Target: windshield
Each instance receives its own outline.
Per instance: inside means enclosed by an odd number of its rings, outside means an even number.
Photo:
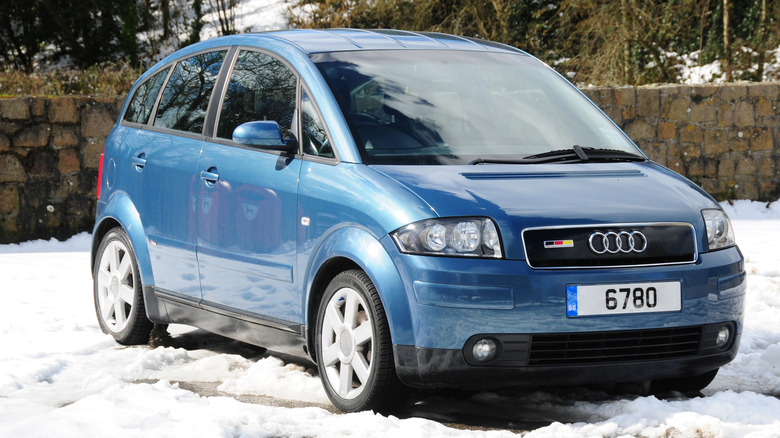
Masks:
[[[637,150],[619,130],[572,86],[539,61],[522,54],[456,51],[390,50],[323,53],[311,56],[328,83],[346,119],[365,164],[463,164],[480,160],[519,160],[527,156],[579,146],[600,149],[616,150],[638,154]]]

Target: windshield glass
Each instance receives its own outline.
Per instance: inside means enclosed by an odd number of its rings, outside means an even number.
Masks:
[[[327,81],[346,119],[363,160],[366,164],[465,164],[479,159],[511,160],[537,154],[580,146],[623,151],[638,154],[637,150],[614,125],[574,88],[541,62],[522,54],[460,51],[390,50],[323,53],[311,57]]]

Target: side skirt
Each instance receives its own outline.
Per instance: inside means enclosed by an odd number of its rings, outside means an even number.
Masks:
[[[243,314],[233,309],[228,309],[212,303],[203,302],[199,303],[189,298],[156,289],[155,294],[167,311],[168,323],[173,323],[189,325],[226,337],[250,344],[266,348],[273,351],[311,360],[306,350],[305,326],[286,321],[267,319],[254,315]]]

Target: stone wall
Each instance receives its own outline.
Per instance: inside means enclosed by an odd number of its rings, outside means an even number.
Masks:
[[[780,198],[780,83],[722,85],[704,85],[688,86],[674,85],[654,87],[588,88],[583,91],[624,129],[652,159],[684,175],[700,185],[719,200],[748,199],[770,202]],[[65,238],[82,231],[91,231],[94,218],[96,183],[100,156],[106,137],[118,115],[123,99],[118,97],[96,98],[73,97],[49,98],[0,98],[0,244],[39,238]]]
[[[11,243],[40,238],[54,238],[63,239],[82,231],[91,231],[94,220],[96,184],[100,157],[105,139],[118,115],[124,98],[83,98],[79,97],[43,98],[22,98],[0,99],[0,243]]]
[[[702,187],[719,200],[736,199],[748,199],[767,202],[776,201],[780,195],[780,83],[758,83],[754,84],[735,84],[726,86],[700,85],[691,86],[675,85],[649,87],[599,88],[585,89],[585,93],[611,117],[637,144],[650,158],[684,175]]]

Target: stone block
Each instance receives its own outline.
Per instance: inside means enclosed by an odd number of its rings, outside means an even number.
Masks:
[[[778,159],[774,159],[770,154],[766,156],[756,158],[757,164],[757,175],[761,178],[771,178],[777,175]],[[777,188],[780,189],[780,186]]]
[[[0,174],[0,182],[26,182],[28,178],[25,170],[22,164],[16,156],[8,154],[0,155],[0,167],[3,171]]]
[[[758,184],[759,194],[758,201],[771,202],[777,200],[780,193],[780,182],[776,181],[771,181],[759,180]]]
[[[79,157],[74,149],[64,149],[59,151],[58,156],[58,168],[61,174],[71,173],[74,172],[78,172],[80,169]]]
[[[735,178],[736,182],[733,194],[734,199],[758,199],[758,185],[755,177],[751,175],[737,175]]]
[[[0,215],[5,216],[14,216],[19,213],[20,203],[20,199],[18,187],[14,184],[0,184]]]
[[[775,100],[780,96],[780,88],[777,83],[755,83],[747,85],[748,95],[751,96],[756,96],[763,97],[768,99]]]
[[[32,97],[34,98],[30,98],[30,103],[29,101],[31,115],[34,117],[41,117],[45,115],[46,111],[46,104],[49,99],[37,97]]]
[[[718,164],[719,162],[715,159],[706,159],[704,163],[704,176],[712,178],[716,178],[718,174]]]
[[[81,132],[84,137],[93,138],[106,137],[113,127],[115,120],[113,116],[105,105],[92,105],[81,110]]]
[[[666,163],[667,147],[665,143],[659,142],[648,142],[639,145],[642,150],[650,159],[663,165]]]
[[[100,156],[103,152],[105,141],[101,139],[99,140],[90,140],[81,148],[82,167],[96,169],[99,168]]]
[[[0,133],[10,136],[14,135],[21,130],[21,126],[15,123],[0,121]]]
[[[687,171],[687,175],[689,178],[694,177],[700,177],[704,176],[704,165],[702,161],[693,159],[688,162]]]
[[[622,113],[623,122],[624,121],[628,121],[632,120],[636,118],[636,108],[634,107],[624,107]]]
[[[620,125],[622,122],[622,113],[619,107],[608,107],[607,108],[603,108],[604,113],[617,124]]]
[[[29,172],[29,176],[32,178],[46,178],[51,176],[57,167],[56,160],[51,150],[39,150],[30,157],[33,164]]]
[[[720,180],[717,178],[702,178],[700,186],[708,193],[714,196],[722,191]]]
[[[739,127],[750,127],[754,126],[756,122],[755,113],[753,105],[749,102],[744,101],[740,101],[735,104],[734,109],[734,126]]]
[[[30,118],[29,102],[27,98],[0,98],[0,118],[7,120],[26,120]]]
[[[0,152],[9,151],[10,149],[10,143],[11,145],[10,139],[6,136],[2,134],[0,134]]]
[[[716,110],[714,106],[710,100],[705,100],[700,103],[696,104],[692,104],[690,108],[690,121],[696,123],[710,123],[716,121]]]
[[[756,151],[770,150],[774,148],[773,141],[773,134],[771,130],[767,128],[754,128],[750,136],[750,150],[755,152]]]
[[[682,143],[682,147],[683,155],[684,159],[699,158],[702,154],[702,150],[701,143]]]
[[[733,132],[731,132],[729,140],[729,147],[731,151],[740,152],[744,152],[749,150],[749,144],[748,137],[744,131],[738,131],[735,136]]]
[[[13,142],[14,146],[19,148],[24,147],[30,148],[35,147],[44,147],[48,145],[51,133],[51,129],[50,125],[44,124],[37,124],[25,128],[15,136]]]
[[[51,98],[48,116],[49,122],[59,124],[75,124],[79,122],[79,108],[71,97],[61,97],[59,98]]]
[[[656,138],[655,128],[650,124],[642,120],[637,120],[628,125],[626,129],[628,136],[634,140],[647,140]]]
[[[733,113],[734,109],[733,105],[729,104],[718,104],[717,107],[717,122],[718,126],[725,127],[734,125],[733,124],[734,117]]]
[[[747,86],[743,85],[731,85],[726,86],[721,86],[719,94],[721,99],[725,102],[733,102],[747,96]]]
[[[683,97],[678,97],[665,103],[663,117],[664,119],[682,122],[685,122],[689,120],[689,115],[691,111],[689,99]]]
[[[657,117],[660,110],[660,92],[658,89],[650,88],[639,88],[637,91],[637,105],[636,103],[637,115],[640,117]]]
[[[623,107],[628,106],[634,106],[636,103],[636,88],[632,87],[622,87],[613,89],[614,95],[613,97],[615,105]]]
[[[729,151],[729,140],[728,131],[721,129],[709,129],[704,131],[704,154],[707,156],[716,156],[725,153]]]
[[[755,175],[757,170],[756,165],[756,161],[752,157],[746,156],[742,156],[737,160],[735,172],[736,175]]]
[[[777,100],[771,100],[763,97],[759,97],[757,105],[757,112],[758,116],[775,116],[777,109]]]
[[[658,139],[672,139],[676,137],[675,123],[671,122],[660,122],[658,126]]]
[[[701,127],[692,124],[688,124],[680,129],[679,135],[679,139],[681,143],[691,143],[700,144],[703,140],[703,131]]]
[[[723,156],[718,165],[718,177],[724,180],[733,179],[736,166],[735,160],[729,157]]]
[[[52,128],[52,144],[55,149],[66,147],[78,146],[79,142],[78,128],[75,126],[66,126],[54,125]]]
[[[51,198],[54,200],[61,201],[66,199],[70,195],[78,192],[79,188],[79,175],[75,174],[70,174],[68,175],[63,175],[58,185],[51,194]]]
[[[713,96],[718,92],[719,87],[711,84],[698,84],[696,85],[692,85],[690,90],[691,98],[692,102],[697,102],[711,96]]]

